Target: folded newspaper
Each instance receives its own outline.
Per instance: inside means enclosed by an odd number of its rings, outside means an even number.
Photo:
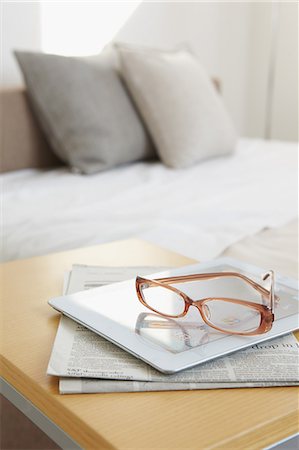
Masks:
[[[259,344],[238,352],[209,362],[173,375],[166,375],[159,372],[130,354],[65,316],[62,316],[60,322],[48,367],[47,374],[61,377],[59,383],[59,391],[64,394],[76,393],[117,392],[175,390],[210,389],[247,387],[290,386],[299,384],[298,357],[299,346],[296,337],[292,334]],[[166,269],[159,267],[102,267],[74,265],[71,272],[67,275],[64,291],[68,294],[132,278],[137,274],[147,274]]]

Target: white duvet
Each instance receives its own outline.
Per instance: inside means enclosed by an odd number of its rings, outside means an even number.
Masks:
[[[283,225],[297,215],[297,144],[256,140],[240,140],[237,151],[233,156],[212,159],[201,163],[189,169],[179,170],[169,169],[157,162],[152,163],[140,162],[95,175],[87,176],[69,173],[67,169],[57,169],[48,171],[34,170],[25,170],[2,175],[3,225],[2,260],[10,260],[135,236],[143,238],[191,257],[203,260],[215,257],[231,244],[266,227],[275,227]]]

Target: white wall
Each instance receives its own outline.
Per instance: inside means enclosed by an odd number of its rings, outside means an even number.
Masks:
[[[268,72],[271,41],[271,2],[186,2],[143,2],[116,35],[116,39],[138,44],[166,48],[170,48],[182,42],[188,43],[212,76],[220,77],[223,99],[241,135],[265,137],[265,130]],[[279,29],[272,110],[272,118],[271,137],[278,139],[296,140],[298,125],[298,3],[282,2],[279,6]],[[42,49],[42,34],[41,23],[44,23],[39,2],[18,3],[9,1],[2,3],[2,85],[15,85],[21,83],[21,76],[11,53],[13,48],[33,50]],[[84,34],[84,24],[82,19],[82,28],[77,30],[81,35],[94,40],[96,35],[97,20],[90,25],[95,28]],[[85,2],[86,8],[94,8],[95,14],[101,14],[101,1],[96,4]],[[71,33],[71,13],[65,21],[65,34]],[[70,9],[75,7],[70,0]]]
[[[102,0],[98,2],[82,1],[61,1],[57,2],[42,0],[41,5],[42,49],[47,53],[59,54],[67,56],[84,56],[99,53],[104,47],[114,36],[132,14],[142,1],[107,1]]]
[[[298,137],[298,2],[280,5],[280,11],[279,34],[275,75],[275,85],[273,103],[273,108],[271,137],[284,140],[292,139],[297,141]]]
[[[35,50],[41,50],[41,45],[40,6],[38,2],[33,2],[19,3],[11,1],[6,1],[1,4],[1,62],[1,86],[13,86],[22,84],[22,78],[14,57],[12,52],[14,49]]]
[[[272,139],[289,140],[298,140],[298,4],[294,2],[282,2],[272,5],[268,2],[259,2],[251,5],[251,31],[247,98],[248,99],[245,131],[248,136],[265,136],[266,123],[268,71],[271,60],[271,28],[274,24],[276,40],[274,47],[274,81],[270,119],[270,135]]]

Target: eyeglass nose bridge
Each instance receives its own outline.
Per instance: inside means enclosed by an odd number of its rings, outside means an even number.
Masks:
[[[206,317],[205,316],[209,318],[210,314],[210,311],[208,306],[205,302],[209,300],[212,300],[212,298],[206,298],[195,300],[188,298],[189,302],[187,303],[190,303],[189,306],[194,306],[199,312],[202,318]]]

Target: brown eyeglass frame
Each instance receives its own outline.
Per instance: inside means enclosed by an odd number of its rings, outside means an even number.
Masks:
[[[198,310],[204,322],[209,326],[219,331],[227,334],[244,335],[254,335],[266,333],[271,330],[274,319],[274,308],[279,299],[274,293],[274,272],[270,270],[261,278],[265,281],[269,276],[271,281],[270,290],[265,289],[264,287],[242,274],[237,272],[220,272],[197,274],[160,278],[151,280],[140,276],[136,276],[136,290],[139,300],[144,306],[163,317],[174,318],[180,318],[185,316],[191,306],[195,306]],[[263,301],[269,304],[264,305],[239,299],[227,298],[215,298],[211,297],[198,300],[192,300],[188,295],[171,285],[171,284],[213,279],[223,277],[235,277],[243,280],[262,295]],[[218,300],[242,305],[259,311],[261,316],[261,321],[259,326],[256,330],[245,332],[228,331],[217,327],[206,317],[204,310],[205,303],[212,300]],[[156,310],[146,303],[142,291],[150,287],[162,287],[170,290],[176,293],[184,300],[185,306],[184,311],[178,315],[170,315],[164,314]]]

